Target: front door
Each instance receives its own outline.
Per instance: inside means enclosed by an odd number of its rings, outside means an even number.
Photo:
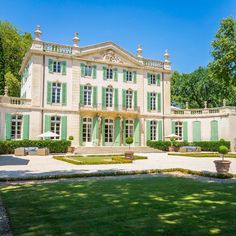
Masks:
[[[105,145],[108,146],[112,146],[114,142],[114,123],[112,119],[105,119]]]
[[[83,117],[83,145],[86,146],[92,146],[92,118],[85,117],[84,119]]]

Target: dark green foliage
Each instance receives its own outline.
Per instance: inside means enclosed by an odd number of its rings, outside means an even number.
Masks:
[[[59,140],[18,140],[16,141],[0,141],[0,154],[13,154],[15,149],[19,147],[35,147],[42,148],[47,147],[51,153],[66,153],[68,148],[69,145],[70,147],[71,141]]]
[[[131,144],[133,143],[133,137],[127,137],[126,140],[126,144],[130,145]]]
[[[71,141],[75,139],[74,138],[73,136],[69,136],[68,139],[69,140]]]

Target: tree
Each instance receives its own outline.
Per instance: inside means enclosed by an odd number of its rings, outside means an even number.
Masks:
[[[8,88],[8,94],[9,96],[18,97],[20,96],[20,83],[18,79],[17,79],[10,71],[5,74],[5,83]]]
[[[213,57],[213,62],[209,64],[210,71],[211,73],[211,77],[218,80],[218,81],[226,83],[229,87],[230,84],[236,85],[236,22],[232,17],[228,17],[228,18],[222,20],[221,23],[220,27],[217,33],[216,34],[215,38],[212,42],[212,45],[213,49],[211,53]]]

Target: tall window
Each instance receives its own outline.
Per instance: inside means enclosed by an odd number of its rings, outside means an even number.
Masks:
[[[111,119],[105,119],[105,143],[112,144],[113,142],[113,131],[114,129],[113,124],[113,120]]]
[[[84,88],[84,105],[92,105],[92,87],[90,85],[86,85]]]
[[[14,140],[21,139],[22,133],[22,122],[23,116],[21,115],[14,115],[12,116],[11,131],[11,139]]]
[[[151,105],[150,103],[151,107],[150,105],[151,110],[156,110],[156,93],[152,92],[150,95],[150,101]]]
[[[85,65],[85,76],[91,76],[92,74],[92,67],[89,65]]]
[[[176,122],[175,125],[175,134],[179,136],[178,140],[182,140],[183,138],[183,123],[181,122]]]
[[[113,69],[111,68],[107,68],[107,79],[113,79]]]
[[[152,85],[155,85],[156,83],[156,79],[157,79],[155,74],[151,74],[150,77],[150,81]]]
[[[57,61],[54,61],[53,64],[53,72],[61,73],[61,62]]]
[[[51,139],[60,139],[60,132],[61,122],[61,118],[58,116],[52,116],[51,119],[51,132],[55,133],[59,135],[58,137],[51,137]]]
[[[156,139],[157,141],[157,121],[151,121],[150,124],[150,136],[151,140],[155,141]]]
[[[129,137],[133,137],[134,133],[134,121],[132,120],[126,120],[126,127],[125,125],[126,129],[125,127],[126,131],[125,129],[126,138]]]
[[[126,81],[131,82],[132,82],[132,72],[130,71],[126,71]]]
[[[132,108],[133,94],[133,93],[131,89],[130,89],[126,91],[126,108]]]
[[[83,132],[82,130],[83,134],[82,132],[83,138],[83,142],[87,143],[92,141],[92,119],[87,117],[83,118]]]
[[[110,86],[109,85],[106,89],[106,107],[112,107],[113,105],[113,88]]]
[[[52,103],[60,103],[61,91],[61,83],[53,83],[52,86]]]

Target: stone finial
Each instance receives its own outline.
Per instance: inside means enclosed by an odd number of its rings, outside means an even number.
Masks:
[[[164,62],[169,62],[169,56],[168,49],[166,49],[164,55],[164,60],[165,58]]]
[[[137,50],[137,57],[142,58],[142,53],[143,49],[142,51],[142,45],[139,44]]]
[[[223,107],[226,107],[226,99],[223,99]]]
[[[4,96],[8,96],[8,86],[6,85],[4,89]]]
[[[186,108],[184,109],[189,109],[189,102],[186,102],[186,106],[185,104]]]
[[[41,38],[42,33],[40,29],[40,25],[38,25],[37,24],[36,29],[34,32],[35,36],[35,40],[41,41],[40,36]]]
[[[73,41],[73,45],[74,47],[78,47],[79,41],[80,41],[79,37],[78,32],[75,32],[74,35]]]
[[[207,101],[204,101],[204,108],[207,109]]]

